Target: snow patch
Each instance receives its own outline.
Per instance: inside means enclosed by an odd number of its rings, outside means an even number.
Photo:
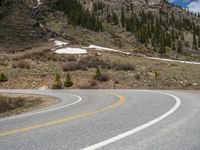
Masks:
[[[74,48],[66,47],[68,48],[57,49],[55,52],[55,53],[60,54],[87,54],[87,51],[85,49],[79,48]]]
[[[200,62],[196,62],[184,61],[178,60],[166,59],[162,58],[150,57],[145,56],[145,58],[146,58],[154,60],[158,60],[172,62],[176,62],[180,63],[191,64],[200,65]]]
[[[41,0],[37,0],[39,6],[40,5],[42,4],[41,1]]]
[[[69,43],[57,40],[54,41],[55,45],[56,46],[61,47],[67,45]]]
[[[130,52],[124,52],[122,51],[109,48],[97,46],[95,45],[91,45],[88,47],[87,48],[91,49],[95,49],[101,51],[108,51],[120,53],[128,55],[132,55],[131,54]]]

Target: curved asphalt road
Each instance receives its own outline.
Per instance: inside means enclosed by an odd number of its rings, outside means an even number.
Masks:
[[[0,150],[77,150],[81,149],[88,150],[96,149],[115,150],[200,150],[200,92],[178,91],[163,91],[107,90],[83,90],[51,91],[25,90],[0,90],[0,92],[41,94],[59,98],[62,102],[52,107],[37,111],[0,119]]]

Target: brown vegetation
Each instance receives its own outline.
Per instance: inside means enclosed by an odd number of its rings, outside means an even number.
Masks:
[[[31,67],[30,63],[28,61],[22,60],[18,60],[20,61],[15,61],[12,65],[13,68],[28,69],[32,68]]]
[[[20,97],[14,98],[7,97],[1,96],[0,97],[0,113],[3,113],[7,111],[17,109],[15,108],[23,107],[25,104],[25,99]]]

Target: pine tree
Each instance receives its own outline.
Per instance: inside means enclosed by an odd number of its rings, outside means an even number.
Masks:
[[[125,16],[124,9],[122,7],[121,14],[121,21],[122,27],[125,27]]]
[[[166,48],[164,43],[164,39],[165,38],[161,37],[160,42],[160,48],[159,53],[161,54],[165,54],[166,52]]]
[[[109,24],[111,21],[111,15],[107,10],[107,15],[106,19]]]
[[[193,49],[197,50],[197,43],[196,34],[194,32],[193,37]]]
[[[66,17],[68,17],[69,21],[69,23],[76,26],[77,25],[79,25],[85,28],[87,28],[91,30],[98,31],[102,31],[102,24],[99,20],[96,14],[92,14],[89,10],[84,8],[81,3],[77,0],[49,0],[48,2],[47,0],[47,5],[50,6],[51,9],[56,10],[63,11]],[[98,4],[98,5],[95,6],[96,11],[100,9],[103,9],[103,6],[102,6]]]
[[[72,83],[70,75],[71,74],[67,73],[65,82],[64,83],[64,87],[68,88],[69,87],[73,86],[73,81]]]
[[[119,25],[119,22],[117,14],[114,12],[112,12],[112,21],[114,24],[115,25]]]
[[[200,35],[199,33],[198,42],[198,46],[200,49]]]
[[[55,79],[53,84],[52,89],[62,89],[62,84],[60,76],[57,74],[56,73]]]
[[[99,65],[96,69],[96,73],[94,77],[94,79],[99,80],[101,78],[102,74],[100,70]]]
[[[179,39],[178,44],[177,52],[179,53],[182,53],[182,43]]]
[[[8,81],[8,79],[4,73],[1,73],[0,78],[0,82],[4,82]]]
[[[172,46],[172,50],[174,50],[175,52],[176,48],[174,42],[173,42]]]

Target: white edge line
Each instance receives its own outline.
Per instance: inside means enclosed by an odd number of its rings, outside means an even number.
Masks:
[[[78,99],[78,100],[72,103],[62,106],[58,107],[45,110],[42,110],[35,112],[22,115],[19,115],[11,117],[4,118],[0,119],[0,122],[3,121],[14,119],[16,119],[20,118],[34,115],[43,113],[51,111],[53,111],[64,108],[71,106],[78,103],[82,101],[82,98],[80,96],[71,94],[66,94],[69,95],[79,98]]]
[[[155,124],[164,119],[176,111],[179,107],[181,103],[181,100],[177,97],[171,94],[166,93],[162,92],[157,92],[165,95],[167,95],[174,98],[176,100],[176,104],[167,112],[161,116],[151,121],[146,123],[131,130],[124,133],[118,135],[114,137],[98,143],[91,146],[87,147],[81,150],[93,150],[98,149],[102,147],[117,141],[127,137],[140,131]]]

